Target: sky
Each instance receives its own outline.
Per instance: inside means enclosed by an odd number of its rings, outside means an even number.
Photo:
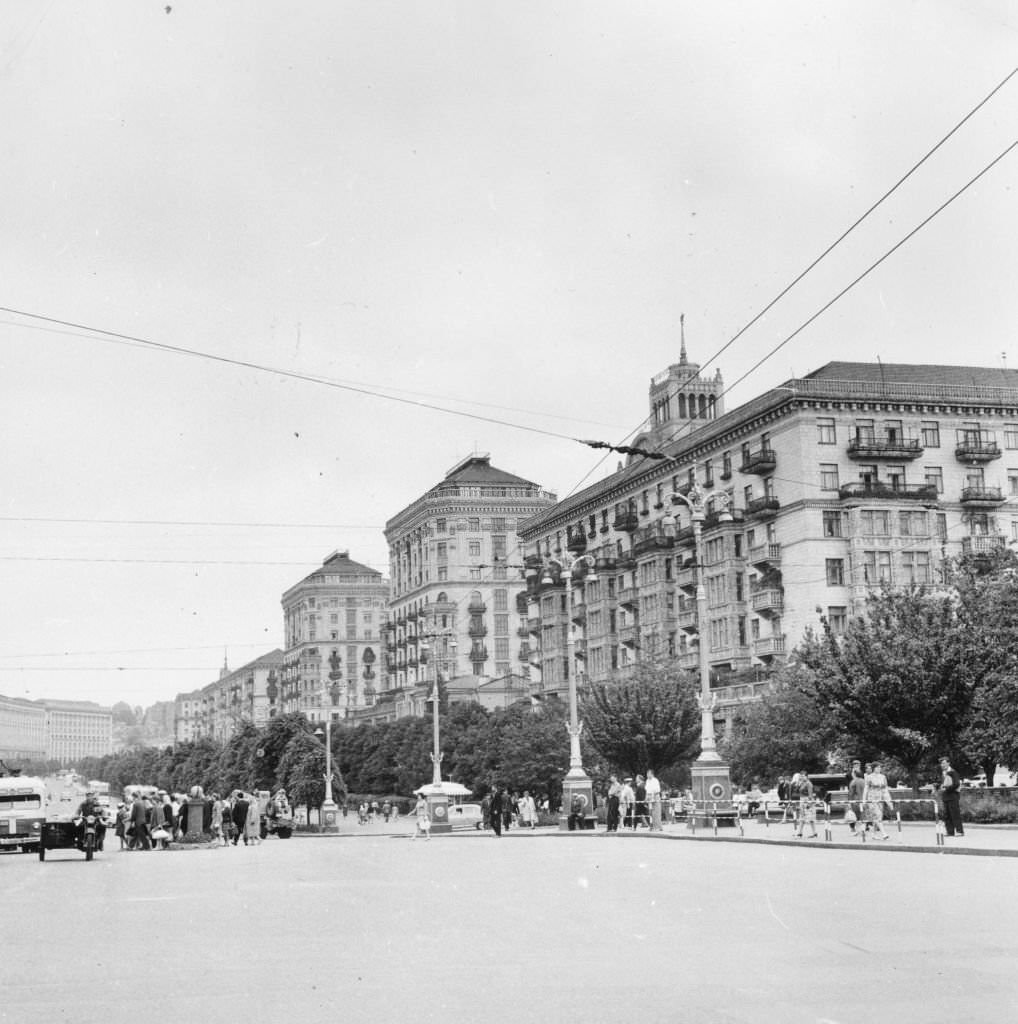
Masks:
[[[150,705],[214,681],[225,657],[233,669],[282,644],[281,594],[339,548],[387,573],[384,524],[473,451],[563,497],[615,468],[575,438],[626,441],[646,417],[649,378],[678,360],[681,315],[690,359],[725,377],[727,409],[835,359],[1018,367],[1014,345],[1018,149],[1007,154],[943,211],[936,211],[1018,139],[1018,76],[1010,80],[843,242],[731,345],[726,345],[1016,68],[1018,10],[1008,2],[566,2],[259,2],[7,0],[0,10],[0,694]],[[926,225],[803,330],[806,322],[932,214]]]

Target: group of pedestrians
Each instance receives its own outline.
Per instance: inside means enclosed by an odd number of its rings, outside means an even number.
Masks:
[[[606,828],[608,833],[617,833],[620,827],[633,830],[644,828],[654,831],[662,831],[662,791],[660,783],[653,770],[648,769],[646,776],[638,773],[635,778],[627,776],[620,782],[617,775],[610,775],[607,795]]]
[[[185,798],[160,790],[155,796],[148,796],[136,791],[131,801],[119,803],[116,810],[115,833],[120,841],[120,850],[138,850],[167,849],[172,841],[180,838],[182,831],[182,810]]]

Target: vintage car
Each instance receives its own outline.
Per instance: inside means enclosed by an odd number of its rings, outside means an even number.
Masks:
[[[449,824],[454,829],[474,829],[479,830],[483,829],[483,813],[480,805],[473,803],[455,803],[448,806]]]

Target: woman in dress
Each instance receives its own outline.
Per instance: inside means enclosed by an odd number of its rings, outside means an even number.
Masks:
[[[806,826],[811,828],[810,838],[817,838],[814,789],[807,773],[799,773],[794,788],[794,792],[798,799],[798,812],[796,822],[795,837],[802,837]]]
[[[523,797],[519,800],[519,808],[520,822],[522,826],[534,829],[537,823],[537,810],[535,801],[528,791],[524,791]]]
[[[261,838],[260,831],[261,815],[260,804],[256,794],[252,793],[249,798],[248,811],[244,827],[244,835],[245,843],[252,844],[261,844]]]
[[[430,820],[427,802],[422,794],[418,796],[414,811],[416,819],[414,832],[411,838],[415,840],[419,834],[423,834],[428,841],[430,841]]]
[[[885,805],[891,804],[887,778],[882,772],[880,763],[876,762],[867,766],[867,772],[864,777],[863,804],[863,816],[866,823],[871,826],[876,837],[885,840],[890,838],[889,834],[883,829],[883,818]]]

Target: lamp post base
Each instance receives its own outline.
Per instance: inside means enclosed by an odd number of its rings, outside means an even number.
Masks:
[[[691,788],[696,807],[694,812],[696,828],[712,827],[716,819],[718,827],[725,827],[735,825],[737,816],[732,801],[732,791],[729,766],[715,754],[708,759],[702,755],[691,765]]]
[[[339,820],[341,812],[337,804],[332,799],[328,799],[321,804],[320,813],[320,828],[323,833],[332,834],[339,834]]]
[[[428,806],[428,813],[430,821],[430,830],[433,835],[438,834],[451,833],[452,829],[449,817],[449,796],[444,793],[428,793],[425,798]]]
[[[592,782],[583,769],[573,767],[563,780],[562,806],[559,816],[559,831],[582,830],[595,830],[597,820],[594,811],[593,791]],[[583,808],[575,816],[572,809],[574,799],[578,799]]]

